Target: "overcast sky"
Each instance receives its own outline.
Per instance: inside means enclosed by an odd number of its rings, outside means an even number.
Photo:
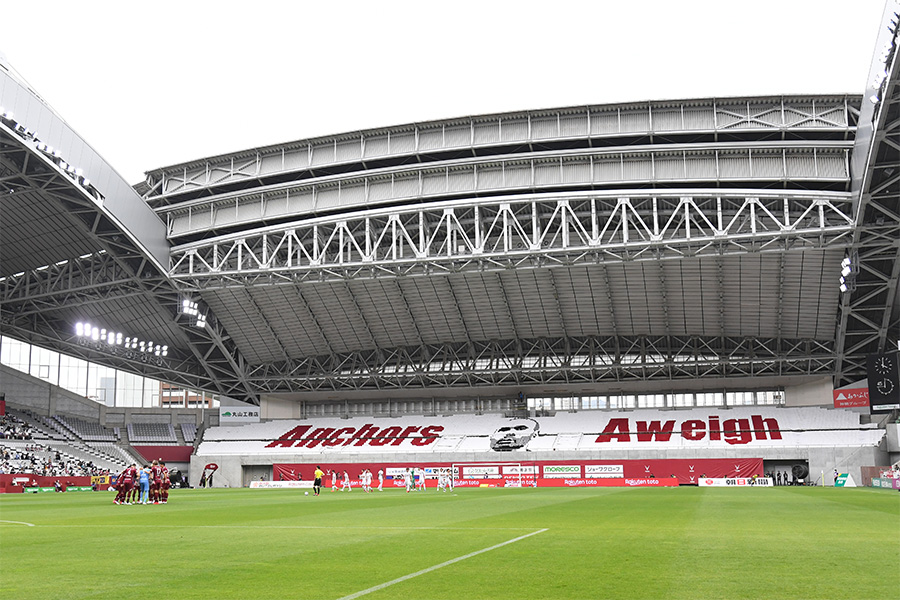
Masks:
[[[367,128],[493,112],[646,100],[777,94],[864,93],[885,0],[626,1],[554,2],[311,2],[242,1],[70,2],[21,0],[4,4],[0,53],[69,124],[132,184],[142,180],[144,171],[192,159],[263,145]]]

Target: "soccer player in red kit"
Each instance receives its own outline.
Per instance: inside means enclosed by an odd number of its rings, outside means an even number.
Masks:
[[[160,491],[161,495],[161,500],[162,504],[167,504],[168,495],[168,491],[170,487],[169,473],[164,461],[160,458],[159,463],[161,474],[161,487]]]
[[[134,464],[129,466],[120,474],[118,482],[118,491],[114,503],[119,504],[130,504],[127,500],[128,494],[132,491],[137,473],[136,465]]]
[[[151,465],[150,482],[150,499],[153,504],[159,504],[161,483],[161,476],[162,472],[159,465],[158,461],[154,460]]]

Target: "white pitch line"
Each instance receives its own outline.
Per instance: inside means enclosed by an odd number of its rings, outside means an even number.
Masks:
[[[24,525],[32,527],[36,526],[35,525],[31,523],[14,521],[4,520],[0,520],[0,523],[4,523],[17,524]]]
[[[486,527],[487,528],[473,527],[406,526],[306,526],[284,525],[201,525],[179,524],[133,524],[129,523],[111,524],[104,524],[105,528],[120,526],[131,528],[174,528],[183,529],[187,528],[214,529],[293,529],[362,530],[366,531],[370,530],[387,531],[391,530],[408,531],[422,530],[427,531],[520,531],[527,528],[522,527],[514,528]],[[46,528],[50,527],[57,528],[96,528],[96,525],[80,524],[45,524],[40,526]],[[13,523],[19,522],[7,521]]]
[[[352,600],[390,586],[419,576],[436,570],[475,556],[516,542],[549,530],[545,528],[516,538],[464,555],[393,580],[355,593],[338,599],[339,600]]]

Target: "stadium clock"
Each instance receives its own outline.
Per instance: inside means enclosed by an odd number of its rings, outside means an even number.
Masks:
[[[883,379],[876,382],[876,387],[878,391],[881,395],[886,396],[890,395],[894,388],[894,384],[888,379]]]
[[[891,372],[893,366],[891,360],[887,357],[883,356],[876,359],[874,366],[875,369],[879,374],[886,375]]]

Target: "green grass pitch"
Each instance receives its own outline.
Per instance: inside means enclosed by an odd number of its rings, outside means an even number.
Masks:
[[[817,488],[734,489],[685,487],[657,489],[604,488],[600,489],[459,489],[453,493],[399,491],[335,493],[325,490],[319,499],[296,490],[172,490],[168,506],[116,506],[107,492],[0,496],[0,599],[196,598],[364,599],[599,598],[828,598],[900,599],[900,494],[886,490]]]

